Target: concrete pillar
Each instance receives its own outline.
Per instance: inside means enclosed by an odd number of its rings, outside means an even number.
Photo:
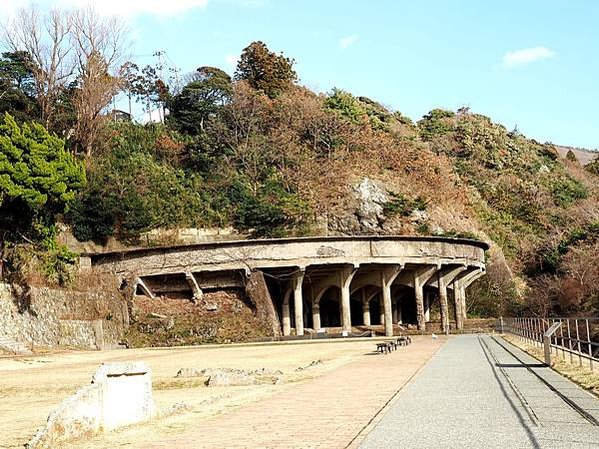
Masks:
[[[454,302],[455,314],[456,328],[459,330],[463,329],[463,323],[464,325],[463,317],[463,313],[461,309],[462,303],[460,296],[460,291],[459,282],[456,280],[454,280],[453,285]]]
[[[399,316],[398,313],[399,311],[397,306],[397,302],[395,302],[392,313],[393,317],[393,324],[398,323]]]
[[[456,313],[456,327],[459,329],[463,329],[465,320],[467,319],[466,292],[466,288],[473,282],[485,273],[483,269],[479,268],[475,268],[465,271],[453,281],[454,296]]]
[[[391,290],[389,285],[387,285],[382,288],[383,305],[384,309],[384,320],[385,336],[393,336],[392,306],[391,301]]]
[[[424,303],[423,296],[423,292],[422,285],[415,283],[415,297],[417,317],[417,327],[419,331],[424,331],[425,329]]]
[[[396,304],[397,314],[398,318],[397,320],[397,324],[403,324],[402,314],[401,303],[399,299]]]
[[[351,281],[358,268],[352,265],[341,269],[339,273],[339,285],[341,292],[341,316],[342,330],[345,332],[351,332],[351,318],[350,295],[350,289]]]
[[[384,310],[383,297],[381,292],[379,295],[379,323],[382,325],[384,325],[385,321],[384,314]]]
[[[304,322],[303,301],[302,288],[303,284],[304,272],[302,269],[297,276],[292,280],[293,285],[294,307],[294,316],[295,320],[296,336],[304,335]]]
[[[321,328],[321,321],[319,303],[314,303],[313,301],[312,306],[312,315],[313,327],[315,331],[316,331]]]
[[[447,286],[445,282],[445,278],[439,271],[438,276],[438,284],[440,304],[441,323],[441,327],[444,333],[449,334],[449,320],[447,294]]]
[[[381,273],[382,303],[383,301],[385,335],[388,336],[393,336],[393,324],[392,309],[391,286],[403,268],[401,265],[393,265],[382,268]]]
[[[365,287],[362,290],[362,301],[363,319],[363,323],[366,327],[371,325],[370,309],[370,303],[367,296]]]
[[[460,266],[450,265],[437,273],[436,277],[440,303],[441,321],[442,328],[445,333],[449,333],[450,321],[448,306],[448,286],[453,285],[453,281],[463,274],[467,270],[467,266]]]
[[[282,307],[282,327],[283,335],[286,336],[290,335],[291,323],[290,312],[290,308],[289,301],[291,293],[291,289],[287,289],[285,293],[283,302]]]
[[[467,319],[466,293],[464,285],[460,285],[459,293],[460,299],[460,310],[462,314],[462,319],[464,323]]]
[[[430,311],[431,303],[430,292],[428,291],[424,291],[424,316],[425,322],[430,322]]]
[[[424,332],[426,328],[425,324],[426,322],[424,302],[424,286],[429,279],[437,272],[438,268],[439,267],[433,266],[420,269],[414,270],[414,286],[417,315],[417,325],[419,331]]]

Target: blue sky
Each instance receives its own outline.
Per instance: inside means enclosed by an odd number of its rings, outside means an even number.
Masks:
[[[233,73],[235,57],[253,40],[262,40],[272,49],[295,59],[300,82],[318,91],[326,91],[338,87],[376,100],[417,120],[432,108],[439,107],[454,109],[463,106],[490,116],[510,129],[517,125],[520,131],[537,140],[590,148],[599,148],[599,120],[596,112],[599,105],[599,2],[594,0],[546,1],[529,0],[492,2],[481,0],[428,1],[378,0],[365,1],[319,0],[104,0],[98,7],[104,12],[125,14],[132,30],[134,60],[141,64],[155,62],[150,55],[157,50],[166,50],[168,62],[177,66],[185,73],[203,65],[217,66]],[[41,0],[37,4],[78,5],[88,0]],[[15,5],[28,0],[0,0]]]

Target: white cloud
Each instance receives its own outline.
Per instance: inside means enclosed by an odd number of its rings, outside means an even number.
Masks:
[[[353,35],[345,37],[344,37],[339,40],[339,48],[344,49],[357,42],[359,37],[357,36],[359,35]]]
[[[238,55],[237,55],[230,54],[225,56],[225,62],[230,66],[235,67],[237,64],[239,57]]]
[[[512,68],[529,64],[538,61],[555,57],[556,53],[542,45],[535,47],[512,51],[508,51],[503,57],[503,66],[507,68]]]
[[[29,1],[27,0],[0,0],[0,16],[5,17],[10,16],[20,8],[28,5]]]
[[[54,7],[63,8],[75,8],[91,6],[100,13],[106,15],[114,15],[131,17],[145,14],[161,16],[174,16],[193,9],[204,9],[207,5],[209,0],[104,0],[100,1],[84,0],[39,0],[35,1],[27,0],[0,0],[0,12],[7,14],[27,5],[32,4],[50,8]]]
[[[228,2],[234,6],[238,6],[252,8],[259,8],[267,6],[269,4],[270,0],[227,0]]]

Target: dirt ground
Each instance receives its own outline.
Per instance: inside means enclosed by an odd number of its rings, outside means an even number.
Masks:
[[[153,376],[154,396],[159,411],[167,413],[177,404],[186,404],[186,411],[155,420],[152,425],[158,432],[160,428],[182,429],[199,418],[210,416],[250,403],[323,374],[333,369],[353,361],[366,353],[372,352],[374,345],[372,339],[336,341],[295,344],[289,343],[249,345],[202,346],[198,347],[132,349],[108,351],[62,352],[26,357],[0,357],[0,448],[22,447],[45,422],[49,413],[64,399],[76,391],[79,387],[89,383],[92,375],[101,363],[121,361],[144,361],[151,367]],[[273,385],[259,385],[243,387],[206,387],[201,380],[174,378],[179,369],[186,367],[199,369],[222,367],[246,369],[258,369],[263,368],[282,371],[281,381]],[[135,427],[127,430],[129,438],[135,436]],[[322,362],[301,370],[296,369],[306,367],[318,359]],[[140,432],[149,430],[140,428]]]

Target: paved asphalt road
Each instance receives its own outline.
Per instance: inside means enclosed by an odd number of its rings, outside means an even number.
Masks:
[[[365,449],[399,448],[404,449],[454,449],[530,448],[543,449],[599,449],[599,400],[499,337],[466,335],[451,339],[431,360],[419,375],[404,390],[359,447]],[[572,402],[571,406],[559,394]]]

